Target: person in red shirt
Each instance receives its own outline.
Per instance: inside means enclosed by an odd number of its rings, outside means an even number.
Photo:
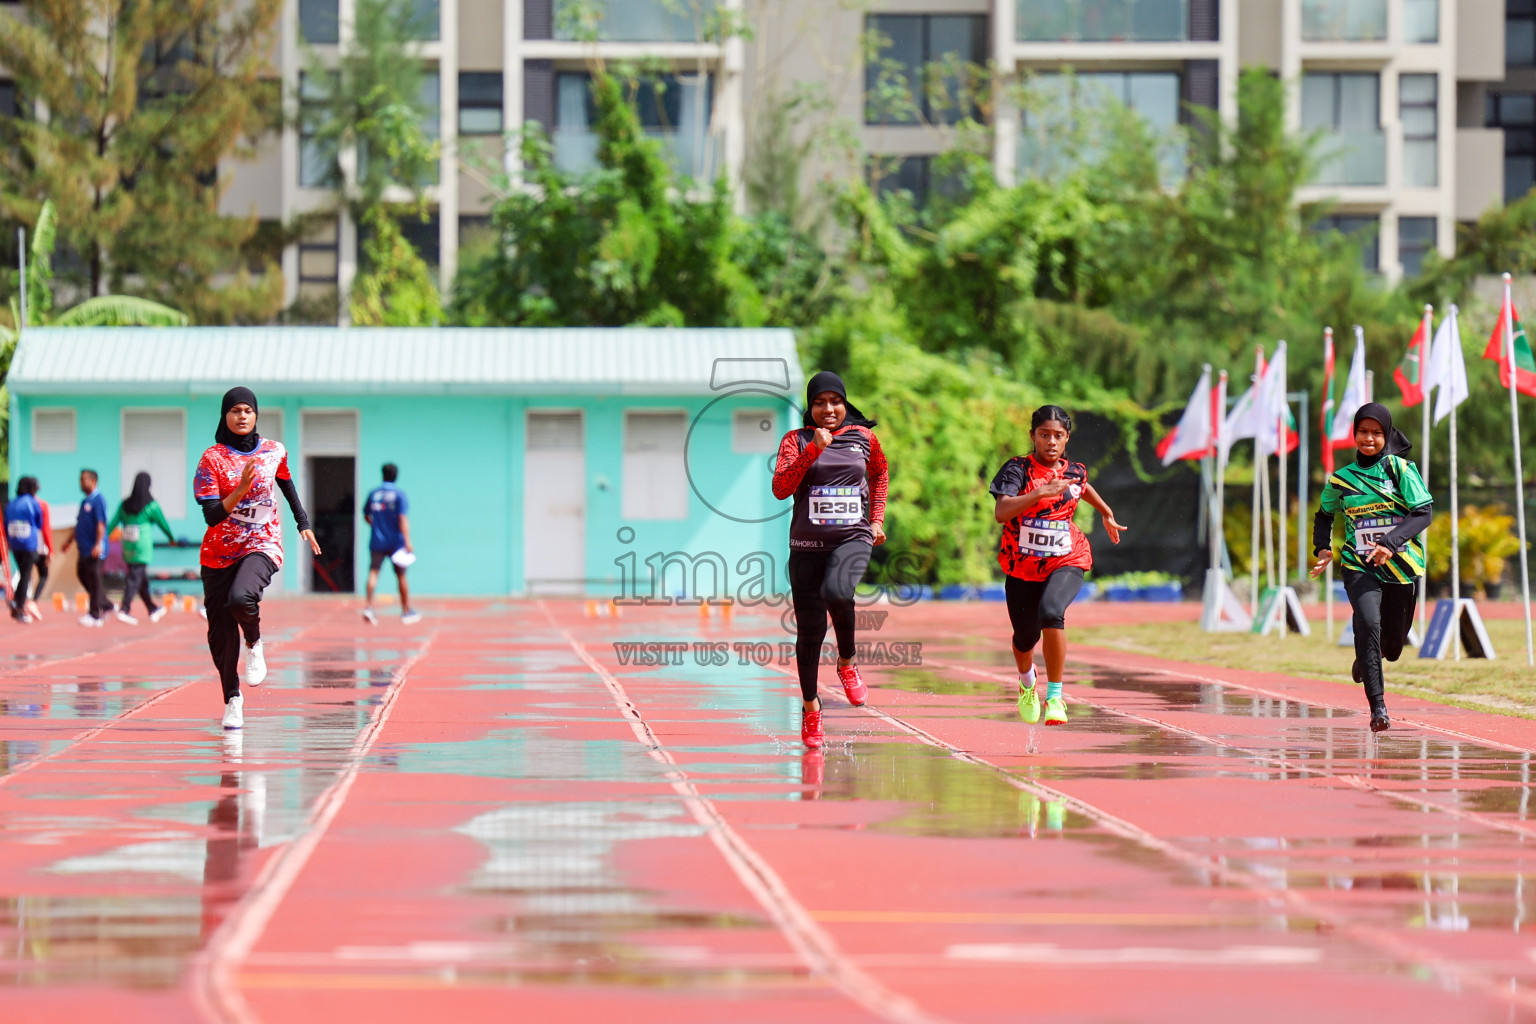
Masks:
[[[201,547],[200,559],[208,626],[208,645],[222,685],[225,704],[223,724],[227,730],[243,727],[243,705],[238,674],[240,636],[244,634],[247,650],[246,682],[253,687],[263,682],[267,673],[260,633],[259,604],[263,591],[282,564],[283,552],[276,494],[280,491],[292,511],[301,536],[318,556],[321,552],[289,471],[285,446],[275,440],[263,438],[256,432],[258,406],[254,392],[239,386],[224,394],[215,445],[205,450],[194,476],[194,493],[208,525]]]
[[[876,425],[847,400],[845,387],[837,374],[825,370],[813,376],[807,386],[807,408],[802,426],[782,438],[773,479],[773,494],[780,500],[793,496],[788,571],[797,627],[796,660],[803,701],[802,738],[808,748],[820,748],[824,741],[818,692],[818,668],[830,614],[838,645],[837,672],[850,704],[861,706],[867,701],[867,689],[855,665],[855,590],[868,565],[872,546],[885,542],[884,519],[888,478],[887,462],[872,428]]]
[[[1032,453],[1007,460],[989,486],[996,499],[995,520],[1003,526],[998,562],[1006,575],[1005,593],[1013,634],[1012,648],[1020,675],[1018,709],[1024,722],[1034,724],[1041,719],[1041,704],[1035,689],[1034,647],[1043,640],[1048,685],[1044,716],[1046,725],[1063,725],[1068,721],[1061,690],[1066,656],[1064,614],[1081,589],[1084,573],[1092,568],[1092,552],[1087,539],[1073,522],[1079,502],[1084,499],[1101,514],[1107,534],[1116,545],[1124,528],[1087,480],[1086,466],[1066,460],[1065,453],[1072,429],[1071,415],[1057,405],[1046,405],[1034,411],[1031,421]]]
[[[53,540],[51,520],[51,510],[48,502],[39,497],[38,502],[41,508],[42,520],[42,528],[39,540],[38,556],[34,568],[36,576],[31,595],[26,605],[26,612],[36,621],[42,618],[38,600],[45,592],[51,564],[51,556],[53,552]]]

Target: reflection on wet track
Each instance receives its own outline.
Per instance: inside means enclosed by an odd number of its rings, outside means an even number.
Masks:
[[[195,630],[149,634],[94,658],[65,660],[75,633],[35,631],[40,650],[0,656],[0,778],[0,1002],[29,1019],[433,1019],[593,1019],[871,1020],[1203,1020],[1535,1020],[1536,822],[1531,821],[1535,725],[1422,706],[1409,717],[1436,724],[1371,736],[1346,686],[1189,678],[1129,665],[1071,665],[1072,724],[1050,731],[1017,722],[1005,647],[935,624],[920,667],[870,671],[871,709],[858,711],[828,696],[826,750],[804,751],[791,679],[778,667],[622,666],[604,644],[674,635],[775,642],[776,621],[743,614],[729,627],[649,608],[619,619],[585,619],[580,605],[445,606],[425,657],[423,633],[367,629],[338,607],[276,603],[270,683],[248,695],[245,732],[224,735]],[[324,801],[330,814],[322,841],[297,855]],[[659,759],[632,726],[640,719],[668,755]],[[599,660],[621,689],[606,687],[581,654]],[[900,627],[923,637],[924,620],[911,614]]]

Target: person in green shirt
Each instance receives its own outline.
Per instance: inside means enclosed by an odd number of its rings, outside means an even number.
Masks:
[[[154,607],[148,583],[147,569],[153,558],[153,544],[152,527],[158,526],[174,546],[177,542],[160,507],[151,494],[151,476],[143,471],[136,475],[132,493],[123,500],[106,529],[108,537],[117,526],[122,526],[121,541],[126,570],[124,595],[116,617],[125,624],[136,625],[138,620],[129,614],[133,597],[137,594],[143,600],[151,622],[157,622],[165,615],[165,609]]]
[[[1413,447],[1405,436],[1393,428],[1390,412],[1379,403],[1365,403],[1354,415],[1354,436],[1358,451],[1354,461],[1339,468],[1326,480],[1313,528],[1314,564],[1310,573],[1315,579],[1333,559],[1332,535],[1335,513],[1345,514],[1345,540],[1341,560],[1344,584],[1352,606],[1356,657],[1351,671],[1355,682],[1363,682],[1371,713],[1370,729],[1376,733],[1391,727],[1385,707],[1382,659],[1395,662],[1400,656],[1412,624],[1425,558],[1422,534],[1432,520],[1432,499],[1415,465],[1404,457]]]

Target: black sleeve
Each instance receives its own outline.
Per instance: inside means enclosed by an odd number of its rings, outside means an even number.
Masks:
[[[1314,555],[1325,547],[1331,550],[1334,519],[1334,514],[1327,512],[1320,508],[1315,514],[1313,523],[1312,550]]]
[[[1016,458],[1010,458],[999,470],[991,482],[989,490],[997,498],[1017,496],[1025,480],[1022,462]]]
[[[291,478],[284,479],[279,478],[276,482],[278,487],[286,499],[294,517],[296,527],[301,532],[311,529],[311,524],[300,500],[295,484]]]
[[[1431,505],[1424,505],[1411,511],[1396,528],[1382,538],[1381,543],[1395,553],[1399,552],[1402,546],[1427,528],[1432,521],[1433,511]]]
[[[199,499],[199,503],[202,509],[206,524],[211,527],[218,524],[228,517],[229,513],[225,508],[221,498],[213,497],[205,499]]]

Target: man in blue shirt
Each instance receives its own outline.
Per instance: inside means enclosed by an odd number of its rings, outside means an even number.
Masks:
[[[105,502],[98,489],[98,474],[93,469],[83,469],[80,474],[80,488],[85,496],[81,503],[73,535],[65,540],[63,550],[68,551],[72,543],[78,545],[77,578],[89,598],[89,613],[79,619],[81,625],[99,627],[103,625],[104,615],[114,607],[106,598],[102,577],[102,567],[108,553],[106,526],[109,519]]]
[[[22,623],[29,623],[33,620],[26,610],[30,594],[29,590],[33,568],[37,563],[43,528],[43,519],[41,505],[35,496],[38,484],[36,478],[24,475],[17,481],[17,496],[5,507],[4,514],[7,542],[17,565],[19,579],[13,595],[11,610],[12,617]]]
[[[397,465],[389,462],[382,467],[383,483],[370,492],[364,505],[363,515],[370,528],[370,568],[366,585],[366,601],[362,616],[370,625],[378,622],[372,607],[380,569],[385,560],[390,560],[396,574],[402,609],[402,624],[410,625],[420,621],[421,615],[410,608],[406,567],[414,558],[410,539],[407,496],[395,483],[398,473]]]

